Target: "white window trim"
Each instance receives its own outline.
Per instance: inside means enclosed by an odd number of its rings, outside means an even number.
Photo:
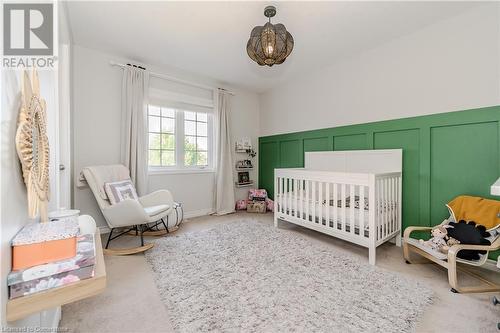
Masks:
[[[184,166],[184,141],[185,137],[184,132],[184,113],[186,110],[175,109],[175,128],[174,132],[175,138],[175,166],[150,166],[148,161],[148,175],[175,174],[182,174],[211,173],[215,173],[214,148],[214,136],[215,134],[213,125],[214,121],[213,117],[213,113],[207,113],[207,153],[208,166]],[[150,104],[159,107],[165,107],[160,105]],[[148,154],[149,152],[149,141],[148,143]]]

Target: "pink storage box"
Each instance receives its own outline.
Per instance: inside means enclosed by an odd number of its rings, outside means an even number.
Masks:
[[[268,198],[266,198],[266,206],[267,210],[273,212],[274,210],[274,201]]]
[[[236,205],[236,210],[246,210],[247,208],[247,200],[237,200]]]
[[[267,195],[267,191],[264,189],[250,189],[249,192],[249,198],[248,198],[250,201],[255,200],[261,199],[263,201],[268,197]]]

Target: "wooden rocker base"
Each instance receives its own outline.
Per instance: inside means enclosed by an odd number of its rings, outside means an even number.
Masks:
[[[132,248],[112,249],[103,249],[104,254],[107,255],[118,255],[116,256],[125,255],[129,255],[144,252],[150,249],[155,245],[151,243],[138,247]]]

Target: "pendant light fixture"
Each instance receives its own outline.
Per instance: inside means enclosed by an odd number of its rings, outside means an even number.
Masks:
[[[284,25],[280,23],[275,25],[271,24],[271,17],[276,16],[276,8],[273,6],[267,6],[264,11],[264,15],[270,20],[263,26],[257,26],[252,29],[247,45],[247,52],[250,58],[262,66],[266,65],[270,67],[274,65],[283,63],[292,51],[294,45],[294,41],[292,36],[286,29]]]

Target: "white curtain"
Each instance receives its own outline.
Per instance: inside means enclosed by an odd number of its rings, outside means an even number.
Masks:
[[[129,168],[132,181],[136,187],[137,191],[140,195],[146,194],[148,189],[147,178],[147,97],[149,74],[144,70],[129,65],[124,68],[122,83],[122,121],[121,162]]]
[[[233,177],[232,147],[230,141],[230,126],[229,122],[230,104],[230,95],[219,89],[217,109],[215,117],[216,149],[216,158],[217,168],[216,172],[215,201],[215,214],[220,215],[231,213],[235,211],[235,201]]]

